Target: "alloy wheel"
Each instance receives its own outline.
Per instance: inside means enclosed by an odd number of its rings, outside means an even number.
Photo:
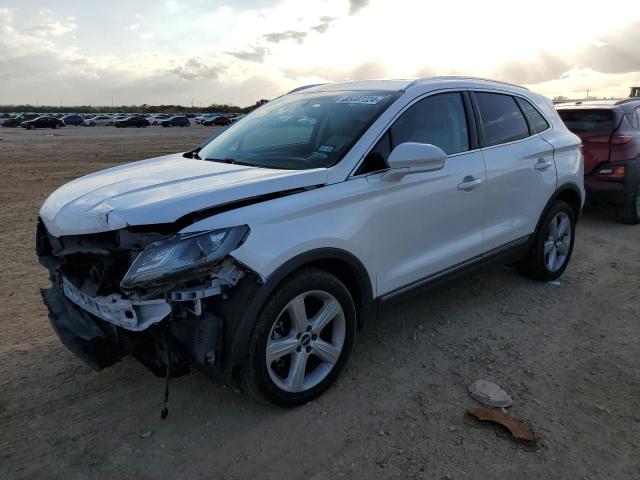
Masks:
[[[270,331],[266,346],[265,359],[271,380],[281,389],[288,392],[301,392],[311,389],[327,377],[339,360],[346,337],[346,321],[344,312],[340,303],[335,297],[326,291],[315,290],[303,293],[292,299],[279,314]]]
[[[544,259],[547,270],[551,272],[555,272],[561,269],[567,260],[568,254],[570,249],[572,238],[572,232],[571,221],[568,215],[564,212],[560,212],[554,216],[549,225],[548,230],[547,237],[544,244]]]

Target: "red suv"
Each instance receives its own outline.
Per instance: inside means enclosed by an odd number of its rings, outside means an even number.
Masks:
[[[622,100],[578,102],[556,105],[556,109],[568,128],[582,139],[584,159],[585,186],[588,201],[593,204],[606,204],[615,206],[616,218],[623,223],[634,224],[640,223],[640,99],[630,98]]]

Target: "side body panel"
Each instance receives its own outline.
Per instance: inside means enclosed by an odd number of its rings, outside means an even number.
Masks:
[[[383,173],[367,176],[375,196],[370,212],[371,230],[376,240],[372,245],[374,257],[376,261],[379,294],[384,294],[399,288],[479,255],[483,252],[483,223],[485,199],[486,177],[484,161],[481,152],[475,151],[447,157],[443,170],[409,175],[398,181],[387,181],[382,179]],[[468,177],[481,180],[480,186],[466,191],[457,187]]]

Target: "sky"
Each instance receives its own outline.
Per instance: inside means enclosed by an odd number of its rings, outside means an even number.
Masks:
[[[586,96],[625,97],[631,85],[640,85],[640,0],[617,0],[613,3],[558,0],[538,0],[531,2],[492,0],[429,2],[425,0],[83,0],[0,0],[0,104],[67,105],[92,105],[175,104],[205,106],[216,102],[247,106],[263,98],[271,99],[304,84],[384,78],[411,78],[433,75],[474,75],[521,84],[550,97],[580,98]]]

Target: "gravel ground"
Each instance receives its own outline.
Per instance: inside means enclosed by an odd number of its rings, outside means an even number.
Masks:
[[[437,290],[388,305],[379,319],[359,334],[352,357],[337,384],[317,401],[290,411],[262,403],[231,388],[216,385],[197,373],[172,382],[169,419],[160,421],[163,384],[132,359],[97,374],[86,367],[60,344],[50,327],[38,289],[47,285],[46,271],[38,265],[33,248],[37,210],[50,191],[77,176],[128,161],[184,150],[212,134],[212,129],[195,127],[130,129],[68,127],[56,132],[0,128],[0,164],[3,174],[0,196],[0,229],[2,237],[0,280],[5,294],[0,309],[0,479],[76,479],[323,478],[348,477],[352,478],[501,479],[640,479],[640,228],[613,223],[608,210],[588,210],[581,216],[573,259],[559,286],[531,282],[505,267],[487,270]],[[504,431],[466,418],[464,409],[478,405],[466,394],[466,387],[480,377],[495,381],[514,397],[512,412],[526,420],[539,439],[534,447],[516,445]]]

